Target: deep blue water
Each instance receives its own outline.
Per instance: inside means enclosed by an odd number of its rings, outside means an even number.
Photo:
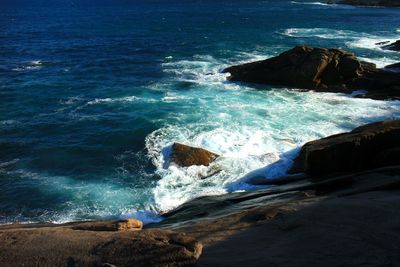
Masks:
[[[0,4],[0,223],[38,221],[65,221],[135,215],[150,221],[158,214],[197,196],[251,189],[242,179],[251,171],[270,177],[282,174],[287,166],[294,151],[306,141],[346,130],[371,121],[400,117],[400,103],[351,98],[345,95],[308,93],[265,87],[261,90],[226,82],[221,70],[229,65],[273,56],[298,44],[345,48],[380,66],[400,61],[399,53],[378,49],[375,42],[400,39],[400,9],[368,8],[323,5],[317,2],[272,0],[268,1],[177,0],[127,1],[21,1],[2,0]],[[223,171],[206,181],[198,178],[209,170],[204,166],[185,169],[163,166],[162,149],[176,141],[207,148],[224,156],[214,167]]]

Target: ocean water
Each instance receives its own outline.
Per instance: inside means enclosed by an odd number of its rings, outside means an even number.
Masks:
[[[400,9],[364,8],[324,4],[319,2],[272,0],[267,1],[215,0],[38,1],[2,0],[0,4],[0,223],[52,221],[58,223],[70,221],[135,216],[147,222],[162,220],[161,214],[195,197],[255,189],[244,182],[252,176],[276,177],[285,173],[300,146],[307,141],[344,131],[369,122],[400,117],[400,102],[359,99],[348,95],[307,92],[262,86],[255,88],[247,85],[227,82],[220,70],[230,65],[274,56],[298,44],[343,48],[356,53],[361,58],[381,66],[400,61],[400,53],[381,50],[375,42],[400,39]],[[204,147],[222,156],[209,167],[197,166],[186,168],[166,166],[163,161],[172,142]],[[221,170],[209,179],[199,179],[211,170]]]

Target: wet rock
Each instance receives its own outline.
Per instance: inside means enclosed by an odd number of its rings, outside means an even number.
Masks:
[[[378,91],[383,89],[388,90],[400,85],[400,74],[376,68],[375,64],[370,63],[358,60],[355,55],[340,49],[329,49],[306,46],[298,46],[275,57],[264,60],[230,67],[222,71],[231,74],[229,80],[234,81],[263,84],[319,91],[351,93],[354,90],[369,90]]]
[[[399,70],[400,72],[400,62],[398,63],[396,63],[385,66],[385,69],[394,70]]]
[[[99,221],[93,222],[81,223],[72,227],[72,229],[76,230],[95,231],[115,231],[136,230],[141,230],[143,226],[143,223],[139,220],[131,218],[127,218],[129,219],[125,219],[110,221]]]
[[[379,46],[385,45],[390,43],[390,41],[384,41],[380,42],[374,44],[376,45],[380,45]]]
[[[396,51],[400,51],[400,40],[398,40],[394,42],[383,46],[381,47],[384,49]]]
[[[390,149],[400,147],[400,120],[393,120],[374,123],[359,127],[348,133],[339,134],[306,143],[302,148],[299,155],[295,158],[294,163],[288,173],[306,173],[312,175],[323,175],[333,173],[340,173],[362,171],[378,167],[393,165],[400,165],[400,157],[398,157],[398,150],[390,151]]]
[[[202,165],[207,166],[215,160],[219,155],[204,149],[185,145],[178,143],[173,143],[170,155],[170,159],[169,157],[170,162],[182,167],[188,167],[194,165]]]

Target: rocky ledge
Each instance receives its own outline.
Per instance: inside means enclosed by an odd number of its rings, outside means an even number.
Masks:
[[[326,3],[331,4],[340,4],[357,6],[361,6],[378,7],[400,7],[400,0],[341,0],[337,1],[329,1]]]
[[[0,227],[0,266],[14,267],[21,266],[64,266],[68,267],[81,266],[99,267],[134,266],[193,266],[197,261],[202,251],[202,244],[184,233],[176,233],[168,230],[156,229],[140,230],[143,223],[134,219],[128,220],[97,222],[73,223],[59,226],[53,225],[13,225]]]
[[[306,173],[310,175],[317,176],[333,173],[342,173],[360,171],[394,165],[400,165],[400,120],[387,121],[374,123],[356,128],[350,132],[335,135],[306,143],[302,148],[292,167],[289,172],[292,173]]]
[[[350,93],[355,90],[368,90],[366,97],[377,99],[396,99],[400,98],[400,73],[376,68],[376,64],[361,61],[353,54],[340,49],[329,49],[306,46],[298,46],[275,57],[260,61],[229,67],[222,71],[226,73],[231,73],[227,80],[234,81],[252,83],[319,91],[326,92],[333,92]]]

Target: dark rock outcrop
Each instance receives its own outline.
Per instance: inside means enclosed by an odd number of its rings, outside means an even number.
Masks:
[[[362,171],[378,167],[393,165],[400,165],[399,149],[400,145],[400,120],[393,120],[374,123],[359,127],[348,133],[339,134],[306,143],[302,148],[299,155],[295,158],[294,163],[288,173],[294,173],[303,172],[314,176],[331,174],[332,173],[344,173]]]
[[[374,44],[377,45],[381,46],[386,45],[390,43],[390,41],[384,41],[380,42]]]
[[[400,1],[398,0],[340,0],[338,1],[329,1],[326,3],[331,4],[340,4],[357,6],[361,6],[380,7],[400,7]]]
[[[215,160],[219,155],[216,154],[204,149],[189,146],[178,143],[174,143],[172,146],[172,150],[170,154],[170,162],[182,167],[188,167],[194,165],[202,165],[207,166]]]
[[[377,91],[385,89],[386,91],[395,90],[394,97],[398,97],[396,89],[400,88],[400,74],[381,69],[377,69],[374,64],[358,60],[355,55],[340,49],[328,49],[305,46],[298,46],[275,57],[264,60],[226,68],[223,72],[231,74],[228,80],[235,81],[280,86],[311,90],[333,92],[342,92],[349,93],[354,90],[362,89],[365,90]],[[392,98],[393,94],[388,97]]]
[[[400,40],[396,40],[398,41],[382,46],[383,49],[386,49],[396,51],[400,51]]]
[[[400,62],[398,63],[396,63],[385,66],[385,69],[396,71],[400,71]]]

